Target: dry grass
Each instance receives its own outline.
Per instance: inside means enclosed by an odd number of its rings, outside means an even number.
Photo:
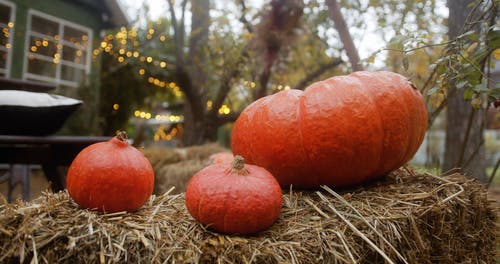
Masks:
[[[219,263],[495,263],[498,230],[496,223],[496,204],[488,200],[486,191],[479,183],[457,174],[444,178],[427,174],[415,175],[410,171],[401,168],[381,181],[355,189],[335,191],[327,187],[315,192],[285,191],[281,217],[269,230],[248,237],[220,235],[207,230],[192,219],[185,208],[183,194],[174,195],[167,193],[151,198],[139,211],[132,213],[101,214],[93,211],[79,209],[65,192],[55,194],[47,193],[32,202],[11,204],[0,201],[0,262],[65,263]]]

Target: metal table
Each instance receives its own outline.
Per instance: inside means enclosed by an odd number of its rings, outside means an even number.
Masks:
[[[5,163],[9,164],[9,171],[4,176],[0,176],[0,182],[9,180],[8,200],[12,202],[12,190],[17,184],[21,183],[23,188],[23,199],[29,199],[29,165],[37,164],[41,165],[43,171],[50,183],[53,191],[59,191],[65,189],[65,175],[61,175],[59,167],[63,166],[67,167],[81,150],[90,145],[95,143],[109,140],[112,137],[66,136],[28,136],[0,135],[0,163]]]

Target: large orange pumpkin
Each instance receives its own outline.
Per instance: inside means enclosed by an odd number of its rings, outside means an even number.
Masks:
[[[75,158],[70,166],[67,174],[66,183],[68,192],[75,202],[83,208],[97,209],[99,211],[111,212],[124,211],[134,211],[140,208],[152,194],[154,182],[154,173],[150,163],[141,152],[128,144],[125,133],[121,132],[119,135],[106,142],[102,142],[90,145],[82,150]]]
[[[403,165],[413,157],[422,142],[427,126],[427,114],[421,93],[404,77],[393,72],[369,72],[363,71],[344,76],[333,77],[310,85],[305,91],[293,90],[284,91],[259,99],[247,107],[236,121],[232,134],[232,150],[235,155],[243,155],[248,163],[264,167],[272,173],[283,186],[292,185],[303,188],[314,188],[320,185],[341,186],[351,185],[381,176]]]
[[[258,166],[245,164],[242,156],[235,156],[233,163],[216,163],[206,167],[195,174],[190,180],[186,189],[185,200],[188,211],[196,220],[214,230],[222,233],[246,235],[256,233],[270,227],[279,216],[282,205],[282,192],[279,184],[273,176],[266,170]]]

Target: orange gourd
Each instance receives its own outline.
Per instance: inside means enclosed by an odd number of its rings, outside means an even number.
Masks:
[[[154,173],[150,163],[141,152],[128,144],[125,132],[121,132],[116,136],[106,142],[95,143],[83,149],[75,158],[69,168],[66,180],[66,185],[68,192],[75,202],[83,208],[96,209],[103,212],[134,211],[140,208],[152,194],[154,182]]]
[[[186,189],[185,200],[188,211],[196,220],[211,229],[221,233],[246,235],[256,233],[270,227],[279,216],[282,204],[282,194],[280,186],[274,177],[266,169],[253,165],[245,164],[242,156],[235,156],[233,163],[215,163],[204,168],[195,174],[189,181]]]
[[[259,99],[247,107],[238,118],[233,128],[231,148],[234,154],[244,156],[248,163],[264,167],[274,175],[282,186],[292,185],[302,188],[315,188],[321,185],[338,186],[352,185],[382,176],[408,162],[416,152],[423,140],[427,125],[427,114],[421,94],[406,78],[398,74],[386,71],[376,72],[361,71],[345,76],[334,77],[313,84],[304,90],[287,90]]]

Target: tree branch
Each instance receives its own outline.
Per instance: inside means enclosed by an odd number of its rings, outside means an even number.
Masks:
[[[229,66],[225,69],[231,69],[228,74],[223,74],[219,89],[212,104],[212,108],[208,114],[213,116],[217,116],[218,111],[226,99],[228,94],[231,89],[231,85],[233,81],[239,77],[241,72],[239,69],[244,63],[244,59],[248,58],[249,56],[247,49],[249,49],[248,45],[241,50],[241,54],[238,56],[238,60],[234,66]]]
[[[342,14],[338,2],[335,0],[327,0],[326,2],[329,8],[330,12],[330,16],[333,21],[345,49],[351,65],[353,71],[359,71],[363,70],[363,66],[361,65],[359,56],[356,48]]]
[[[232,80],[233,80],[238,76],[240,72],[238,69],[238,67],[234,67],[230,72],[229,74],[224,75],[222,81],[221,79],[220,87],[214,100],[212,106],[212,108],[209,113],[211,115],[216,115],[218,111],[222,105],[228,94],[231,88]]]
[[[489,187],[493,181],[494,177],[495,179],[496,173],[500,165],[500,158],[498,158],[496,163],[490,176],[487,184],[487,188],[489,188]]]
[[[294,89],[302,90],[305,89],[308,84],[315,79],[328,70],[335,67],[339,65],[344,62],[340,59],[336,59],[332,61],[321,65],[314,71],[307,74],[305,78],[300,81],[297,85],[295,85]]]
[[[428,128],[429,130],[432,126],[435,120],[444,109],[446,107],[447,103],[447,96],[439,105],[437,108],[428,115],[429,116],[428,121]]]
[[[182,90],[184,94],[186,99],[189,103],[193,116],[199,117],[203,116],[204,110],[202,103],[200,102],[199,95],[193,86],[190,76],[184,67],[177,67],[175,71],[175,75],[177,78],[177,82],[179,86]]]
[[[232,112],[226,115],[219,115],[217,119],[217,125],[220,126],[230,122],[235,122],[241,113],[240,111],[236,112]]]
[[[271,69],[275,63],[282,48],[290,44],[294,36],[294,29],[298,28],[303,12],[304,5],[302,0],[295,1],[273,0],[271,2],[271,10],[263,16],[262,20],[259,25],[258,34],[263,43],[264,49],[264,62],[263,69],[259,78],[259,86],[255,91],[254,96],[254,100],[256,100],[267,95],[267,87],[271,74]]]
[[[182,43],[182,47],[183,46],[185,35],[185,13],[187,2],[187,0],[184,0],[181,5],[182,6],[181,10],[181,19],[180,23],[181,23],[179,30],[181,31],[180,34],[179,39],[179,44]]]
[[[184,31],[184,29],[179,27],[174,8],[174,3],[173,5],[172,0],[167,0],[167,1],[169,8],[172,26],[174,30],[174,37],[175,47],[176,61],[175,63],[177,68],[183,68],[184,62],[183,43],[184,33],[179,31]],[[182,21],[182,25],[184,24]]]
[[[249,33],[253,33],[254,32],[253,25],[250,24],[248,20],[247,20],[245,15],[247,8],[244,0],[241,0],[239,1],[242,8],[242,14],[239,20],[244,24],[246,28]]]
[[[469,115],[466,131],[462,146],[461,153],[460,151],[460,156],[456,165],[458,167],[459,167],[463,164],[465,153],[467,149],[466,147],[467,145],[470,134],[471,129],[473,122],[473,118],[476,110],[472,108],[471,107],[471,111]]]
[[[270,77],[271,73],[271,69],[275,62],[279,51],[281,46],[276,46],[274,47],[267,47],[266,52],[265,50],[266,54],[265,64],[263,70],[260,75],[259,80],[259,87],[255,90],[254,99],[255,100],[256,100],[267,95],[267,87]]]

